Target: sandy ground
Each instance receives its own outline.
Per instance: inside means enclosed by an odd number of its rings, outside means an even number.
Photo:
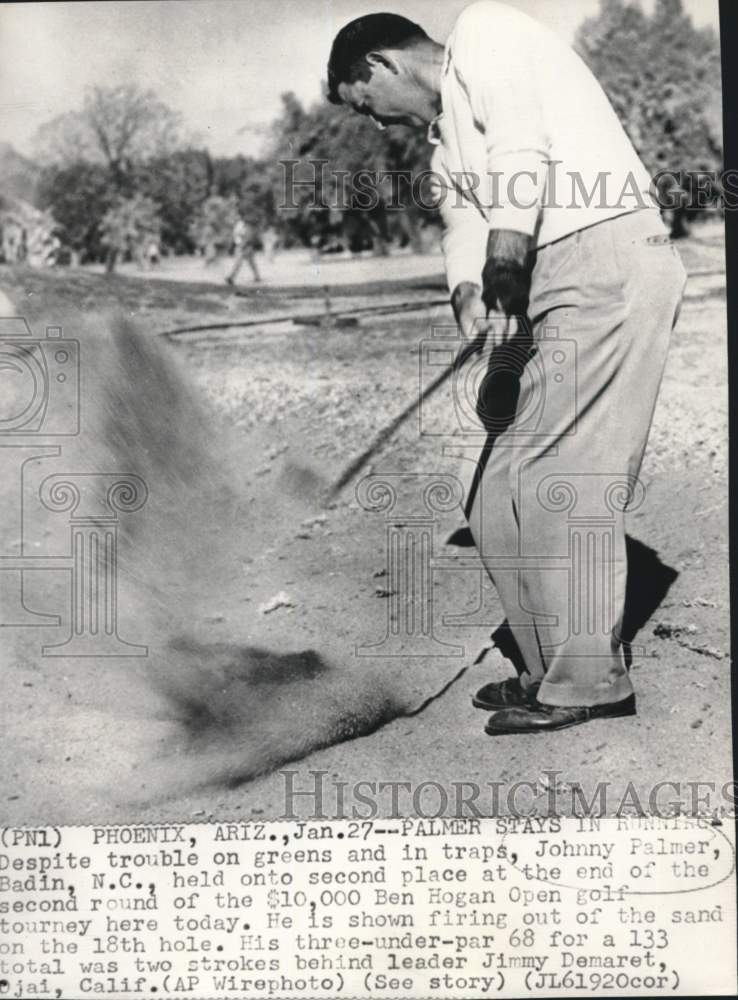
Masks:
[[[376,256],[369,250],[356,255],[348,252],[317,254],[305,249],[297,248],[275,253],[272,258],[259,251],[255,257],[261,283],[267,288],[274,286],[297,285],[306,288],[321,288],[327,285],[342,285],[375,280],[377,275],[391,272],[395,280],[407,280],[425,276],[443,271],[443,261],[441,252],[420,254],[404,249],[394,251],[390,259]],[[118,270],[124,276],[168,281],[222,283],[231,271],[234,259],[228,255],[222,255],[206,266],[202,258],[194,256],[164,257],[158,265],[145,269],[133,262],[123,263]],[[249,266],[244,262],[238,276],[239,285],[248,287],[254,284]],[[92,265],[84,269],[90,273],[103,274],[103,265]]]
[[[70,626],[64,573],[27,573],[27,607],[61,615],[59,628],[4,628],[5,680],[3,704],[3,822],[10,823],[271,817],[285,814],[285,779],[278,753],[271,772],[255,778],[232,763],[272,739],[293,747],[292,779],[301,790],[313,788],[312,772],[323,771],[326,814],[336,812],[336,782],[438,782],[452,793],[454,783],[471,782],[483,787],[478,804],[484,813],[495,808],[488,783],[537,782],[541,810],[554,780],[543,771],[559,771],[560,808],[566,810],[573,782],[591,793],[597,782],[611,782],[610,809],[619,802],[629,781],[645,803],[655,780],[725,783],[731,779],[727,506],[727,384],[723,247],[719,227],[702,228],[680,246],[690,277],[642,472],[648,500],[628,521],[640,608],[648,609],[634,640],[638,650],[632,669],[640,713],[632,719],[592,723],[564,733],[493,741],[483,734],[485,714],[471,708],[470,695],[481,683],[508,675],[511,668],[497,649],[475,666],[473,659],[503,618],[493,588],[483,577],[472,549],[445,544],[464,521],[458,508],[437,516],[434,530],[436,639],[456,647],[452,655],[376,657],[355,662],[350,685],[377,684],[400,707],[347,741],[320,716],[337,711],[344,674],[304,675],[279,690],[262,714],[260,684],[228,689],[227,697],[248,700],[242,733],[228,733],[228,768],[218,764],[223,745],[187,743],[160,690],[146,683],[158,661],[133,658],[42,658],[41,642],[61,641]],[[299,458],[329,481],[418,390],[419,343],[451,316],[440,307],[395,316],[361,317],[356,326],[263,325],[175,337],[165,343],[206,397],[214,463],[237,465],[242,515],[232,524],[211,526],[239,565],[237,581],[221,588],[216,566],[191,565],[183,575],[207,579],[191,608],[199,644],[181,654],[183,672],[198,651],[264,645],[281,653],[312,648],[332,662],[385,635],[392,598],[386,576],[385,521],[362,508],[350,488],[326,511],[306,495],[286,502],[285,457]],[[295,281],[292,262],[281,277],[238,295],[219,285],[62,271],[49,274],[0,267],[0,285],[32,323],[75,316],[90,339],[113,307],[138,323],[148,336],[174,327],[321,311],[324,281]],[[437,257],[338,262],[330,293],[332,310],[443,297]],[[440,454],[451,398],[441,392],[373,461],[373,473],[462,473],[459,461]],[[126,639],[156,645],[143,616],[125,623]],[[18,554],[19,522],[6,513],[2,554]],[[2,499],[7,513],[17,498],[17,468],[4,470]],[[31,545],[65,547],[50,522],[42,523]],[[186,582],[172,586],[172,618],[182,617]],[[290,604],[263,616],[258,608],[282,591]],[[309,814],[314,802],[307,795],[293,805],[296,813]],[[422,803],[432,813],[439,795],[430,788]],[[391,813],[391,795],[378,795],[382,815]],[[400,793],[400,812],[412,812],[412,801]],[[529,805],[532,797],[521,792],[517,807]],[[138,582],[138,600],[146,591],[146,576]],[[234,445],[219,445],[221,430]]]

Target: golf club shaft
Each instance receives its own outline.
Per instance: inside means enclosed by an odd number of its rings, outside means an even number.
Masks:
[[[419,407],[425,400],[438,390],[459,367],[472,355],[481,349],[482,344],[478,338],[462,347],[453,362],[447,366],[420,392],[418,396],[381,429],[366,449],[349,463],[329,489],[326,495],[326,503],[335,500],[345,486],[359,473],[386,442],[393,436],[396,431]]]

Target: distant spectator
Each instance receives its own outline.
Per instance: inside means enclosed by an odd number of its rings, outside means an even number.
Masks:
[[[160,262],[160,249],[158,241],[152,239],[147,246],[145,256],[147,265],[150,269],[156,267]]]
[[[43,251],[43,265],[49,267],[55,267],[59,264],[62,245],[60,239],[55,233],[49,235],[44,242]]]
[[[255,259],[255,253],[260,244],[258,233],[255,226],[239,218],[234,225],[233,234],[234,254],[235,258],[233,267],[230,274],[225,279],[229,285],[234,285],[242,264],[246,261],[251,269],[254,282],[260,282],[261,278],[258,271]]]
[[[267,260],[273,264],[276,248],[279,243],[279,237],[277,232],[271,225],[263,231],[261,240]]]
[[[5,263],[12,264],[18,264],[23,262],[27,255],[26,233],[23,224],[19,221],[12,217],[6,217],[2,224],[2,257]]]
[[[209,267],[216,261],[218,254],[216,239],[214,232],[209,227],[204,236],[204,249],[203,253],[205,266]]]

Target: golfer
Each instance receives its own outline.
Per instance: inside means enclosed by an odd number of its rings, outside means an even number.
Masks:
[[[556,34],[514,8],[498,2],[476,2],[461,13],[445,46],[433,41],[419,25],[394,14],[373,14],[351,21],[335,37],[328,65],[329,99],[373,118],[380,127],[398,124],[427,128],[434,151],[432,166],[444,228],[443,246],[452,306],[464,339],[486,339],[487,370],[478,406],[487,437],[467,500],[467,515],[476,546],[498,592],[525,667],[517,676],[483,686],[472,703],[491,712],[485,730],[491,735],[555,731],[594,719],[635,714],[635,697],[625,660],[621,631],[626,586],[625,511],[645,502],[645,490],[637,479],[686,274],[660,218],[647,173],[598,82],[577,55]],[[518,379],[506,419],[500,419],[506,396],[494,386],[509,385],[512,371]]]

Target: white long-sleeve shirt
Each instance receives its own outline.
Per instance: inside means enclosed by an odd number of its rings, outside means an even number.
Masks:
[[[513,7],[490,0],[480,0],[462,11],[446,44],[441,83],[441,113],[429,129],[429,138],[438,144],[431,162],[444,228],[443,245],[449,287],[452,291],[461,280],[480,283],[489,229],[511,229],[534,236],[539,247],[593,224],[639,208],[655,209],[648,175],[602,88],[580,57],[551,30]]]

